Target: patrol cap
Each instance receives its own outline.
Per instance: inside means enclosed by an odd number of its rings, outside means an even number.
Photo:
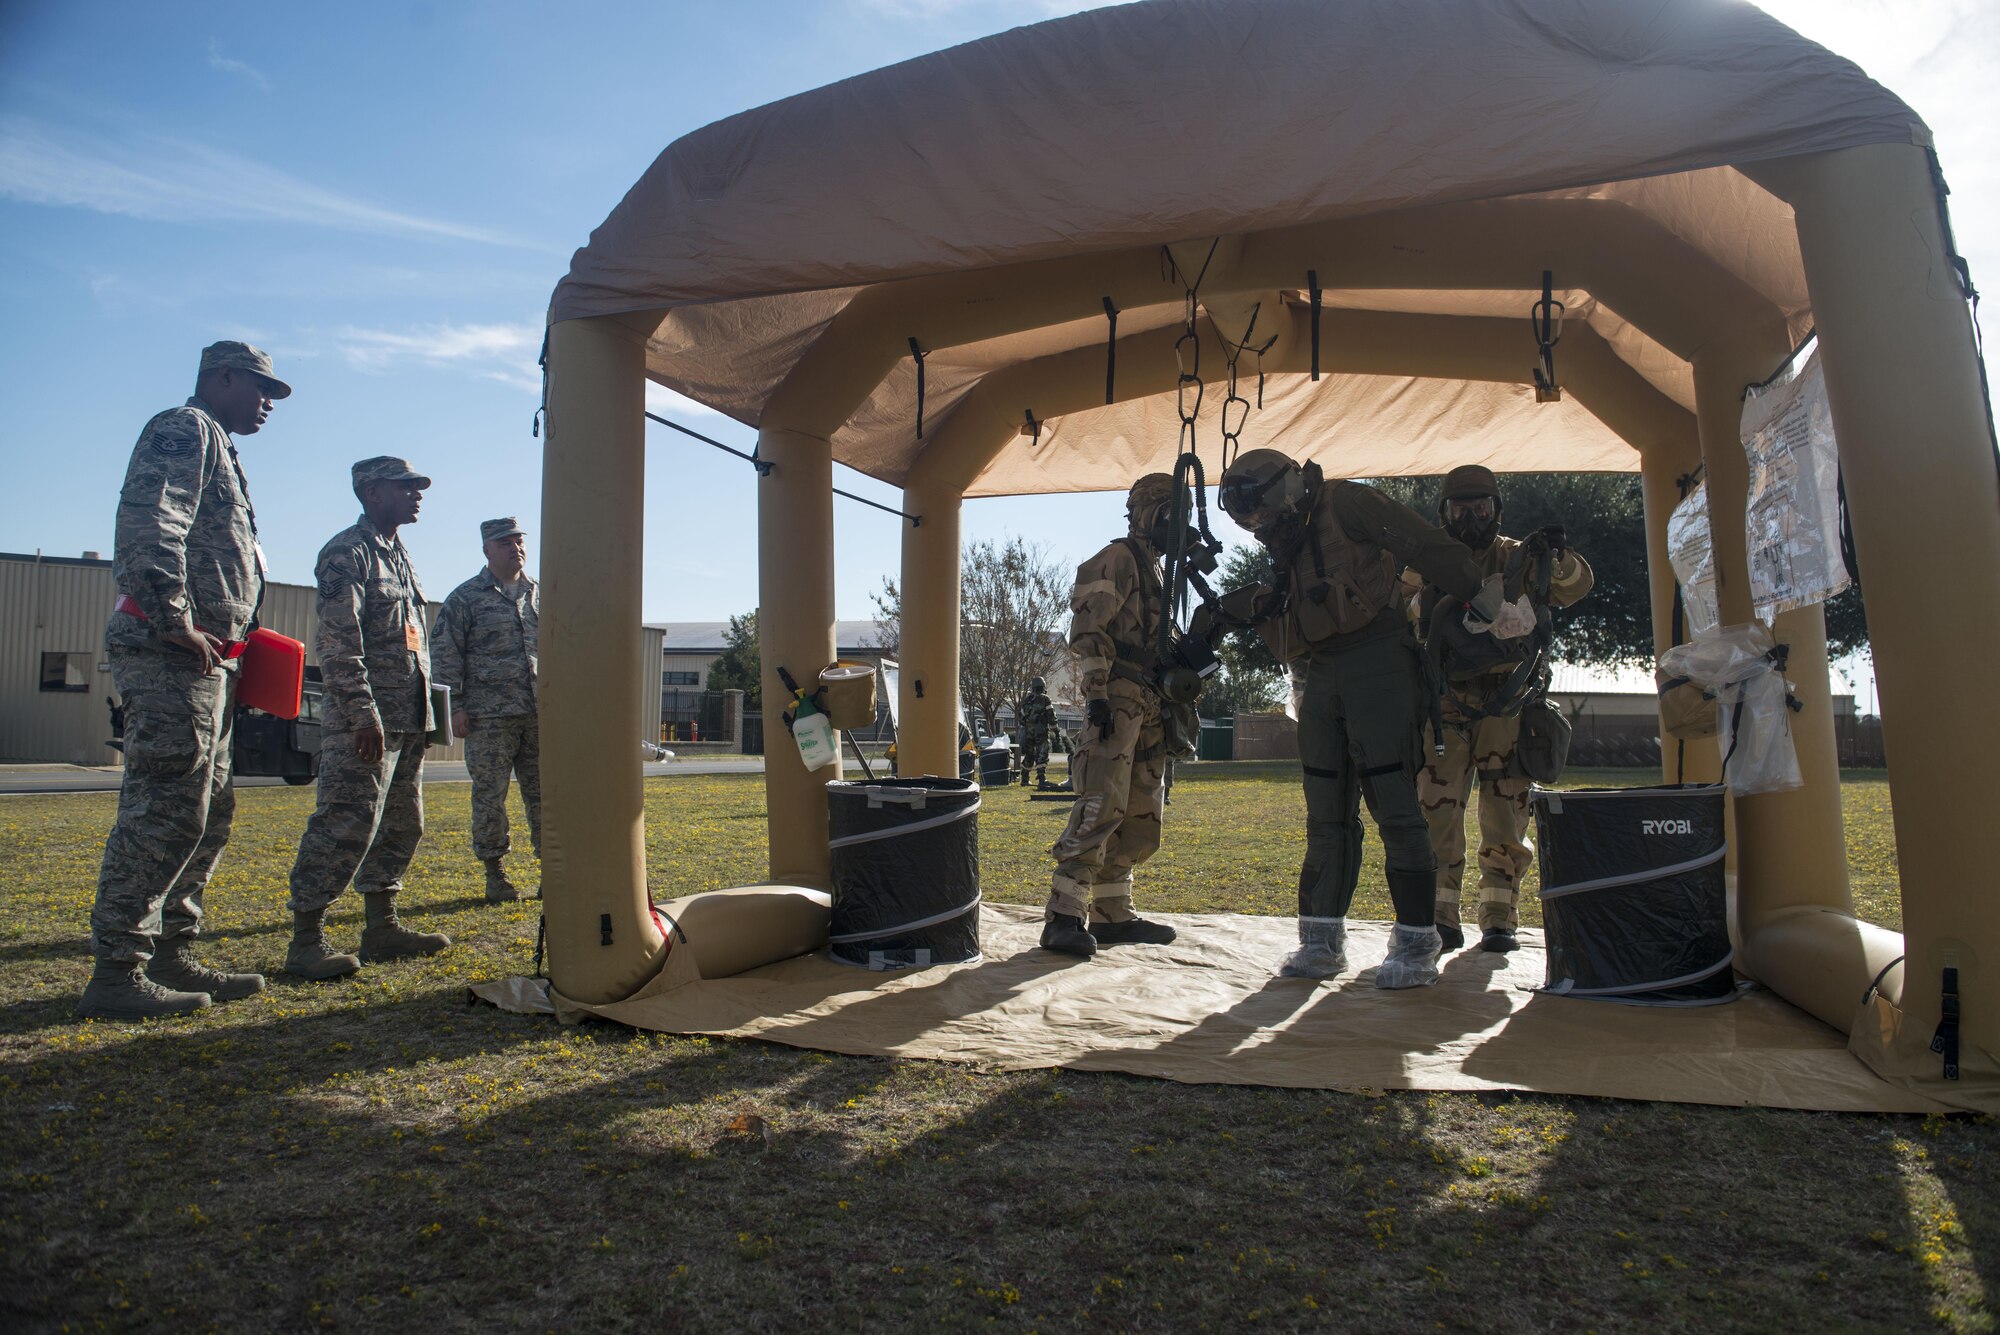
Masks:
[[[282,399],[291,395],[292,387],[275,376],[271,359],[264,351],[241,341],[223,340],[211,344],[202,350],[198,374],[221,369],[246,371],[258,376],[265,384],[272,399]]]
[[[1440,495],[1440,500],[1469,499],[1484,497],[1498,497],[1499,490],[1496,476],[1488,467],[1477,465],[1464,465],[1454,469],[1446,476]]]
[[[377,456],[354,463],[351,468],[352,487],[358,496],[368,484],[381,481],[413,481],[422,489],[426,489],[433,483],[430,478],[417,472],[407,460],[392,456]]]
[[[512,517],[485,520],[480,524],[482,543],[525,533],[519,524],[517,519]]]

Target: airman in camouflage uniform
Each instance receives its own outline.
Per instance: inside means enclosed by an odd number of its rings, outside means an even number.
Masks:
[[[1161,566],[1162,532],[1174,502],[1173,476],[1158,472],[1141,478],[1127,495],[1128,537],[1111,543],[1080,566],[1071,595],[1072,619],[1069,640],[1087,703],[1082,743],[1071,753],[1071,777],[1078,796],[1065,831],[1051,850],[1057,859],[1041,946],[1060,953],[1089,958],[1100,945],[1172,942],[1174,928],[1137,917],[1132,906],[1132,870],[1152,856],[1160,844],[1165,749],[1161,701],[1153,683],[1154,650],[1165,609]]]
[[[201,354],[195,397],[149,420],[131,454],[117,510],[113,570],[119,594],[105,632],[114,685],[124,703],[126,765],[116,821],[107,841],[91,920],[94,969],[79,1006],[80,1016],[125,1019],[180,1014],[262,991],[261,975],[221,973],[197,962],[190,951],[202,917],[204,891],[230,834],[234,807],[231,780],[236,661],[262,600],[263,570],[246,483],[231,436],[258,432],[273,401],[290,395],[265,353],[241,342],[217,342]]]
[[[286,971],[310,979],[329,979],[355,972],[361,964],[436,953],[450,944],[444,934],[411,932],[398,922],[394,899],[423,834],[421,771],[431,720],[425,598],[397,529],[416,520],[429,479],[398,458],[379,456],[352,465],[353,489],[365,507],[360,519],[324,545],[316,563],[316,654],[325,683],[317,806],[306,827],[290,879],[294,931]],[[362,896],[367,917],[358,956],[333,951],[322,933],[325,910],[351,881]]]
[[[484,520],[480,530],[488,565],[448,595],[435,625],[432,661],[436,681],[452,689],[454,732],[464,737],[466,761],[472,784],[472,850],[486,867],[486,897],[491,903],[517,900],[521,893],[505,875],[503,861],[511,846],[507,801],[510,777],[518,776],[536,855],[541,848],[541,805],[536,687],[539,588],[525,572],[525,535],[515,518]]]
[[[1519,715],[1484,716],[1507,681],[1513,665],[1504,664],[1467,683],[1451,683],[1443,692],[1444,754],[1432,756],[1419,776],[1418,789],[1437,866],[1437,921],[1448,951],[1465,944],[1459,909],[1466,858],[1465,815],[1474,774],[1478,777],[1481,842],[1478,854],[1481,948],[1501,954],[1517,947],[1519,881],[1533,862],[1534,850],[1526,835],[1531,781],[1511,772],[1520,731]],[[1471,549],[1484,578],[1503,573],[1521,543],[1497,533],[1502,511],[1496,476],[1488,469],[1474,465],[1452,470],[1440,492],[1439,513],[1447,531]],[[1580,555],[1567,550],[1556,557],[1550,573],[1549,604],[1556,607],[1570,606],[1589,592],[1595,575]],[[1426,587],[1418,601],[1419,610],[1434,602],[1439,591]]]
[[[1038,676],[1029,680],[1027,693],[1016,703],[1015,714],[1021,733],[1020,781],[1022,786],[1029,786],[1029,769],[1036,770],[1036,784],[1047,787],[1046,768],[1049,758],[1051,734],[1056,722],[1054,708],[1047,694],[1044,679]]]

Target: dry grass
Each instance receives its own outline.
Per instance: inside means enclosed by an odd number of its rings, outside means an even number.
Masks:
[[[446,955],[316,987],[278,979],[265,997],[151,1027],[76,1023],[69,1013],[87,970],[81,939],[110,797],[0,798],[0,860],[9,870],[0,929],[0,1326],[10,1330],[675,1330],[1416,1328],[1510,1330],[1991,1330],[2000,1268],[2000,1131],[1991,1120],[1838,1116],[1535,1097],[1335,1093],[1204,1087],[1056,1071],[994,1077],[940,1064],[833,1057],[772,1046],[557,1025],[463,1005],[462,983],[526,970],[534,906],[485,907],[466,845],[467,787],[430,789],[432,835],[405,896],[416,920],[453,933]],[[1286,912],[1299,853],[1297,786],[1284,766],[1187,770],[1144,901],[1162,909]],[[652,780],[649,851],[662,895],[753,880],[762,869],[761,787],[752,776]],[[310,793],[259,788],[242,792],[236,842],[211,897],[210,958],[273,971],[283,957],[283,882]],[[1061,809],[1014,798],[981,815],[989,894],[1036,902]],[[1896,922],[1886,787],[1876,775],[1846,789],[1857,893],[1880,921]],[[342,901],[335,938],[358,935],[358,909]],[[1378,887],[1359,911],[1386,911]]]

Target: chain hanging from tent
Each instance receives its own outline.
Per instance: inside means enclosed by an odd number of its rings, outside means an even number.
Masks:
[[[1253,348],[1250,343],[1261,308],[1261,302],[1253,305],[1241,341],[1233,343],[1217,329],[1217,336],[1225,350],[1228,372],[1227,391],[1220,414],[1220,430],[1222,438],[1221,467],[1225,473],[1241,450],[1240,435],[1247,423],[1252,403],[1239,392],[1238,371],[1240,355],[1247,350],[1258,358],[1258,406],[1261,407],[1262,385],[1261,356],[1276,343],[1276,334]],[[1238,407],[1232,429],[1231,407]]]
[[[1532,371],[1537,403],[1560,402],[1562,395],[1555,373],[1553,351],[1560,340],[1561,321],[1566,309],[1565,303],[1554,300],[1552,271],[1545,270],[1542,276],[1542,298],[1531,307],[1530,320],[1538,348],[1539,363]]]
[[[1166,597],[1158,639],[1158,654],[1163,663],[1171,658],[1180,623],[1186,615],[1191,579],[1198,584],[1200,575],[1190,567],[1190,536],[1208,552],[1220,549],[1209,528],[1205,494],[1205,468],[1198,452],[1197,423],[1205,388],[1200,372],[1199,287],[1219,244],[1219,237],[1212,241],[1200,271],[1189,281],[1183,278],[1185,293],[1183,329],[1174,346],[1178,372],[1176,392],[1179,432],[1173,476],[1175,485],[1170,524],[1172,534],[1162,579]],[[1165,269],[1175,277],[1182,276],[1170,249],[1162,248]],[[1230,392],[1234,393],[1233,356]]]

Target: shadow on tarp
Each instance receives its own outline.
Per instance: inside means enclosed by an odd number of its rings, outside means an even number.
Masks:
[[[1516,1090],[1658,1101],[1857,1112],[1942,1112],[1946,1106],[1884,1082],[1848,1052],[1843,1035],[1768,993],[1754,989],[1732,1004],[1690,1009],[1647,1008],[1537,995],[1544,968],[1540,932],[1522,932],[1523,949],[1505,957],[1470,950],[1448,958],[1437,987],[1391,992],[1372,987],[1373,969],[1387,948],[1387,924],[1351,924],[1348,974],[1326,981],[1273,979],[1272,970],[1295,942],[1292,919],[1239,915],[1158,915],[1181,931],[1174,945],[1108,947],[1087,963],[1038,951],[1041,912],[1033,907],[986,904],[982,908],[982,962],[879,975],[808,955],[719,980],[662,977],[628,1001],[588,1006],[546,997],[537,980],[509,980],[473,989],[482,998],[509,1009],[593,1016],[648,1030],[756,1038],[815,1050],[956,1061],[993,1069],[1067,1068],[1124,1072],[1186,1082],[1328,1089]]]

